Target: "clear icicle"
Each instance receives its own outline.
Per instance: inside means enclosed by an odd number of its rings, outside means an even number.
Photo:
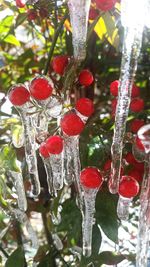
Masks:
[[[85,209],[83,217],[82,227],[83,235],[83,255],[87,257],[90,257],[92,252],[92,234],[94,217],[95,209],[95,203],[96,195],[98,191],[98,189],[90,189],[84,188],[84,193]]]
[[[81,167],[80,163],[79,146],[79,136],[66,136],[64,133],[65,149],[65,156],[66,156],[65,160],[66,160],[67,175],[65,178],[66,181],[71,183],[72,179],[74,181],[77,192],[77,199],[78,205],[81,211],[83,210],[83,193],[80,182],[80,175]],[[65,167],[64,168],[65,170]]]
[[[37,113],[34,115],[32,121],[33,119],[33,125],[35,128],[36,132],[36,136],[37,140],[41,143],[42,142],[46,139],[48,130],[48,121],[47,116],[46,116],[44,111]]]
[[[88,21],[89,11],[91,0],[68,0],[68,5],[69,9],[70,17],[72,28],[73,40],[74,54],[74,58],[77,60],[81,61],[85,59],[86,53],[86,45],[87,31]]]
[[[133,198],[125,198],[121,196],[119,196],[119,198],[117,206],[117,213],[118,217],[122,220],[128,220],[129,216],[129,207],[131,203]]]
[[[47,177],[47,179],[48,189],[51,196],[54,197],[57,195],[56,190],[54,188],[54,184],[52,170],[50,160],[49,158],[45,158],[41,156],[41,157],[43,161]]]
[[[150,123],[149,125],[143,126],[138,132],[138,136],[145,148],[146,155],[145,160],[145,168],[140,197],[140,210],[139,221],[138,238],[137,247],[136,262],[136,266],[139,267],[147,267],[148,252],[149,244],[149,240],[150,220]]]
[[[131,96],[131,92],[137,67],[137,63],[140,52],[141,46],[143,29],[144,25],[142,21],[138,19],[141,17],[141,12],[143,16],[145,11],[143,8],[143,1],[134,1],[122,0],[122,23],[125,29],[124,38],[124,43],[122,55],[121,71],[120,78],[119,94],[116,112],[115,121],[115,126],[112,146],[111,149],[112,157],[111,180],[109,189],[111,193],[115,194],[118,190],[120,175],[121,163],[122,157],[123,141],[125,133],[126,127],[126,122],[128,115],[129,108]],[[133,13],[130,12],[133,11],[133,4],[135,4],[134,13],[134,20],[133,17]]]
[[[32,116],[27,114],[27,110],[21,109],[20,112],[24,128],[25,149],[25,154],[28,167],[28,170],[30,174],[30,176],[32,187],[32,192],[33,196],[38,196],[40,193],[40,185],[37,166],[36,148],[35,135],[35,131],[32,124]]]
[[[64,183],[69,186],[71,185],[74,179],[74,174],[73,161],[72,152],[71,141],[70,137],[69,137],[64,134],[63,139],[64,137],[64,149],[63,153],[64,169],[63,173],[64,179]]]
[[[57,155],[51,154],[49,158],[50,163],[51,167],[52,173],[53,186],[55,191],[62,189],[63,185],[63,153],[61,153]]]
[[[10,176],[12,177],[18,198],[17,200],[19,209],[22,211],[26,211],[27,209],[27,201],[25,193],[25,191],[24,187],[22,174],[20,172],[10,171],[9,172]]]
[[[32,243],[32,248],[36,249],[36,251],[39,247],[38,237],[37,236],[35,231],[34,231],[32,226],[26,214],[26,213],[23,212],[18,209],[14,209],[12,210],[16,218],[20,223],[24,224],[26,228]]]
[[[133,144],[132,148],[132,152],[137,161],[142,162],[145,160],[145,153],[139,149],[138,148],[136,145],[137,144]]]

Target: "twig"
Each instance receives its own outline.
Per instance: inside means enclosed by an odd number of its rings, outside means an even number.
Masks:
[[[68,15],[68,11],[67,10],[64,16],[56,30],[54,35],[52,43],[48,56],[46,64],[44,70],[44,75],[46,75],[48,71],[50,62],[53,54],[56,43],[61,30],[66,19]]]

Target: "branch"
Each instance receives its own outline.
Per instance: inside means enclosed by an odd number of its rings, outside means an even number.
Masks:
[[[49,52],[48,55],[47,61],[44,69],[44,75],[46,75],[48,71],[50,62],[53,54],[54,50],[57,40],[62,28],[65,21],[68,15],[68,10],[67,10],[64,16],[56,30],[54,35],[51,47]]]

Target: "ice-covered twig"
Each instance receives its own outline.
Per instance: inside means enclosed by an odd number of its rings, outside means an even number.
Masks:
[[[128,220],[129,216],[129,207],[131,203],[133,198],[126,198],[119,196],[119,198],[117,206],[117,213],[118,217],[122,220]]]
[[[125,134],[126,126],[126,122],[128,115],[129,108],[131,96],[131,91],[133,84],[136,72],[138,59],[141,47],[142,39],[143,28],[144,26],[143,21],[139,20],[140,16],[145,14],[145,10],[142,5],[144,5],[142,1],[135,1],[122,0],[122,11],[121,15],[122,17],[122,23],[125,29],[124,38],[124,42],[122,54],[121,72],[120,76],[119,95],[116,112],[115,121],[115,126],[112,146],[111,149],[112,157],[111,180],[109,190],[110,188],[110,192],[114,194],[117,193],[119,185],[122,156],[123,143]],[[132,11],[135,3],[134,14],[134,20]]]

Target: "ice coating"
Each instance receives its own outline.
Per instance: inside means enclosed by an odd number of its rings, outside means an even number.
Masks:
[[[119,185],[120,175],[122,156],[123,143],[126,129],[126,123],[128,115],[130,102],[131,98],[131,92],[136,72],[138,59],[140,53],[142,38],[143,28],[139,26],[139,29],[127,27],[125,27],[124,43],[122,55],[121,72],[120,77],[119,94],[116,111],[115,122],[115,126],[112,146],[111,148],[112,160],[110,184],[109,188],[110,192],[114,194],[117,193]],[[128,12],[125,9],[124,12]],[[133,1],[128,1],[131,2]]]
[[[22,110],[20,113],[21,115],[24,128],[25,149],[26,162],[27,162],[28,169],[30,176],[32,188],[32,193],[35,197],[39,195],[40,193],[40,184],[39,179],[37,166],[36,147],[35,135],[35,131],[33,127],[32,121],[32,117],[29,115],[27,115],[27,111],[26,110]]]
[[[22,211],[26,211],[27,209],[27,201],[25,193],[25,191],[24,187],[22,174],[20,172],[10,171],[9,172],[9,173],[11,177],[12,178],[14,183],[14,187],[15,187],[18,198],[17,200],[19,209]]]
[[[139,221],[138,236],[137,247],[136,262],[136,266],[139,267],[145,267],[147,266],[148,256],[149,240],[150,220],[150,130],[150,124],[142,127],[138,132],[138,136],[145,148],[145,154],[146,152],[145,161],[144,175],[142,185],[140,197],[140,210]]]
[[[91,0],[68,0],[68,4],[72,29],[73,40],[74,56],[75,59],[81,61],[85,59],[86,53],[86,45],[87,31],[88,21],[89,11]]]
[[[61,240],[57,234],[56,233],[52,235],[53,240],[54,244],[58,250],[62,250],[63,248],[63,244]]]
[[[51,154],[49,158],[49,159],[51,167],[52,175],[53,184],[54,190],[55,191],[62,189],[63,185],[63,154],[61,153],[59,154],[55,154],[57,155]]]
[[[36,251],[39,247],[38,237],[37,236],[35,231],[34,231],[32,226],[26,214],[26,213],[23,212],[18,209],[14,209],[12,210],[16,218],[20,223],[24,224],[26,228],[32,243],[32,248],[36,249]]]
[[[85,207],[84,212],[82,225],[83,243],[83,255],[87,257],[90,257],[92,252],[92,236],[93,224],[95,209],[95,203],[96,195],[98,191],[98,188],[94,189],[85,188],[84,186],[84,197]]]
[[[125,198],[121,196],[119,196],[119,198],[117,206],[117,213],[118,217],[122,220],[128,220],[129,216],[129,207],[131,203],[133,198]]]
[[[51,196],[54,197],[57,195],[56,191],[54,187],[53,175],[52,170],[51,163],[49,158],[45,158],[41,156],[43,161],[47,177],[47,179],[48,189]]]

